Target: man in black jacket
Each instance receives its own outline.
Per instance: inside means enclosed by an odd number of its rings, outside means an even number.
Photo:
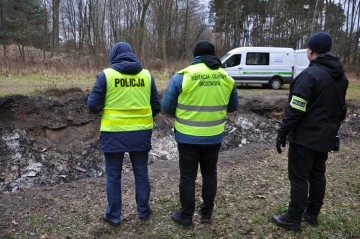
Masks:
[[[279,154],[283,151],[280,146],[285,147],[287,135],[290,143],[288,154],[288,174],[291,188],[290,195],[290,201],[287,213],[283,215],[274,215],[271,220],[279,226],[292,231],[300,231],[301,220],[307,221],[312,227],[317,225],[317,218],[322,207],[326,184],[325,173],[325,164],[328,157],[328,152],[333,149],[340,125],[346,115],[345,97],[348,85],[348,81],[338,57],[331,53],[332,39],[328,33],[322,32],[317,32],[309,39],[307,53],[310,64],[292,83],[290,87],[289,102],[284,113],[282,122],[278,131],[276,146]]]

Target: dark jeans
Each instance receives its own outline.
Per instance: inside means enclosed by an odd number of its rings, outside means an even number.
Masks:
[[[180,178],[180,183],[179,187],[180,195],[181,209],[180,213],[183,218],[191,219],[194,213],[195,207],[195,182],[197,177],[198,165],[200,164],[201,175],[203,179],[202,186],[202,195],[203,203],[201,206],[201,211],[203,215],[211,217],[214,205],[214,201],[217,190],[217,166],[218,156],[221,144],[213,145],[204,145],[184,144],[178,143],[179,156]]]
[[[326,180],[325,176],[326,166],[325,164],[328,157],[328,152],[318,152],[296,144],[290,143],[288,159],[288,171],[291,187],[289,208],[288,209],[288,219],[292,221],[299,222],[301,221],[304,210],[306,209],[306,214],[310,216],[317,216],[320,212],[323,202],[326,186]]]
[[[118,153],[104,153],[105,158],[106,180],[106,185],[107,197],[108,203],[106,209],[105,216],[111,220],[115,223],[121,222],[122,199],[121,186],[122,167],[124,155],[123,151]],[[134,176],[135,180],[135,197],[137,208],[137,212],[139,217],[144,217],[149,213],[150,209],[149,200],[151,188],[148,173],[148,151],[141,151],[137,152],[129,152],[131,162]]]

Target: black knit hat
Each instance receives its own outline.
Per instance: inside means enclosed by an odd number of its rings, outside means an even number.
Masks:
[[[214,45],[207,41],[199,41],[196,45],[194,49],[193,54],[194,57],[197,56],[211,55],[215,56],[215,49]]]
[[[324,32],[317,32],[311,36],[308,42],[308,48],[312,51],[319,54],[323,54],[328,52],[331,51],[332,43],[332,38],[328,33]]]

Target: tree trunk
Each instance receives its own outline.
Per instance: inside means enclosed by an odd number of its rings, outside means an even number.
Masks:
[[[183,59],[185,55],[186,51],[185,48],[186,50],[186,45],[188,30],[188,26],[189,10],[189,2],[190,1],[186,0],[186,5],[185,16],[184,29],[181,47],[181,59]]]
[[[346,6],[346,2],[348,4],[347,7],[346,21],[345,36],[344,46],[343,49],[344,49],[343,54],[343,63],[345,64],[347,61],[346,55],[348,46],[347,47],[349,35],[349,20],[350,4],[350,0],[345,0],[344,6]]]
[[[25,64],[26,63],[25,50],[24,45],[19,43],[17,44],[19,51],[20,55],[23,63]]]
[[[353,45],[358,44],[358,39],[355,44],[354,34],[353,36],[354,30],[354,26],[356,22],[356,2],[359,0],[352,0],[351,5],[352,8],[351,9],[350,28],[349,32],[348,45],[347,50],[345,56],[346,62],[351,62],[351,49]],[[350,2],[349,0],[349,4],[350,6]],[[359,17],[358,15],[357,17]]]
[[[46,1],[44,1],[43,6],[45,11],[44,26],[44,34],[43,34],[44,36],[42,40],[43,56],[43,62],[45,62],[46,58],[46,49],[47,37],[45,36],[48,36],[48,21],[47,8]]]
[[[359,47],[360,41],[359,43],[360,35],[360,17],[358,16],[357,19],[357,25],[358,27],[355,39],[355,47],[353,53],[353,60],[352,64],[355,65],[359,63],[360,63],[360,58]],[[360,13],[360,3],[358,3],[357,11],[357,15],[358,14]]]
[[[7,24],[5,20],[6,18],[5,0],[0,0],[0,18],[2,29],[0,30],[0,34],[2,30],[2,32],[3,38],[1,42],[3,46],[3,56],[6,57],[7,55],[7,40],[8,42],[7,35]]]
[[[59,43],[59,10],[60,0],[52,0],[53,19],[52,36],[52,47],[51,56],[55,55],[54,54],[54,52],[57,52]]]
[[[319,0],[316,0],[314,11],[312,21],[311,34],[309,35],[311,35],[315,32],[316,26],[315,21],[317,13],[317,11]]]
[[[142,0],[141,3],[142,3],[142,7],[140,19],[139,24],[139,41],[138,43],[141,50],[139,56],[145,58],[145,45],[144,41],[145,37],[145,20],[147,11],[151,2],[151,0]],[[138,6],[139,8],[139,3]]]

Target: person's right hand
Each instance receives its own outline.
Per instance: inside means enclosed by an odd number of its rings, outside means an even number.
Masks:
[[[278,134],[276,142],[276,147],[279,154],[283,153],[282,152],[281,146],[284,147],[286,146],[286,136],[281,136],[283,135]]]

